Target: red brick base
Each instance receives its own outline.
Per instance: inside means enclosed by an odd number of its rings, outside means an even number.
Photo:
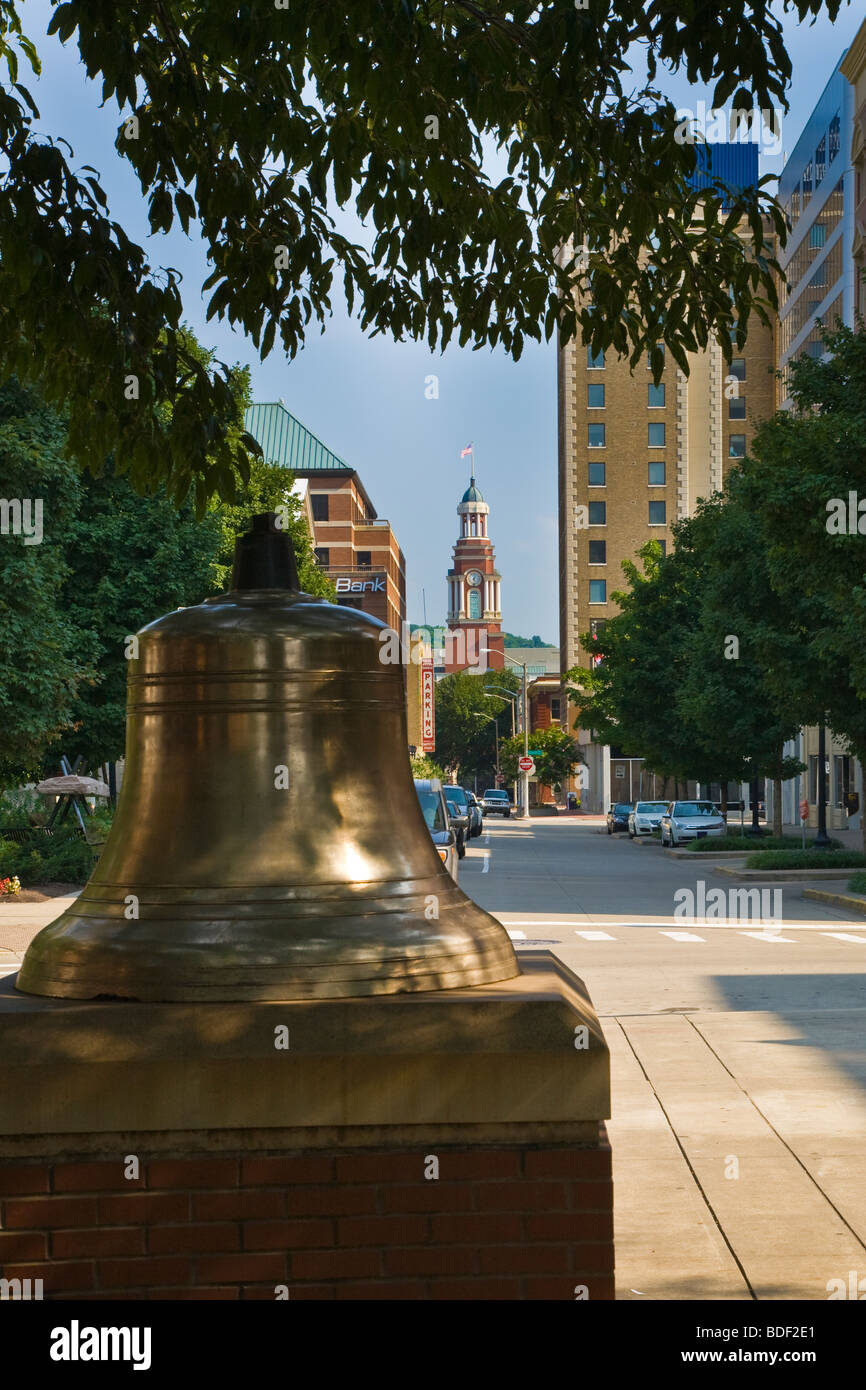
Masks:
[[[6,1279],[42,1279],[45,1298],[274,1299],[281,1285],[291,1299],[610,1299],[614,1298],[611,1155],[602,1126],[602,1143],[592,1148],[427,1146],[426,1152],[353,1150],[272,1155],[233,1153],[192,1157],[141,1157],[141,1178],[125,1179],[123,1161],[0,1159],[0,1267]],[[439,1178],[425,1177],[429,1153],[439,1160]]]

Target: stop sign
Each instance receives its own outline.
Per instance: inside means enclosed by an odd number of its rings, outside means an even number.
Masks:
[[[800,816],[803,821],[808,820],[809,810],[809,804],[805,797],[800,804]]]
[[[519,758],[518,765],[521,772],[526,773],[530,773],[534,772],[535,767],[533,759],[526,755],[524,755]]]

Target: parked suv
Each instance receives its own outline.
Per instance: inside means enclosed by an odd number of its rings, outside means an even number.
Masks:
[[[506,818],[511,816],[511,805],[508,792],[502,789],[488,789],[483,793],[482,806],[484,814],[499,814]]]

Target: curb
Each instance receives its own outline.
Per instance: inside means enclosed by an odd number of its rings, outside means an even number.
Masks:
[[[836,881],[849,878],[856,869],[822,870],[801,869],[797,870],[761,870],[719,866],[715,869],[716,873],[743,880],[785,883],[785,882]]]
[[[805,889],[803,893],[804,898],[820,901],[845,909],[849,909],[866,915],[866,897],[857,897],[815,889]]]

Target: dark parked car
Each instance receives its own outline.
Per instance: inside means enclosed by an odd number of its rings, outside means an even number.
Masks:
[[[447,803],[450,821],[457,834],[457,852],[460,859],[465,856],[466,848],[470,835],[471,821],[471,813],[465,790],[459,786],[448,784],[444,784],[442,789]]]
[[[628,819],[633,807],[631,803],[617,803],[610,808],[606,819],[608,835],[619,831],[628,831]]]
[[[469,833],[470,839],[481,835],[483,827],[483,809],[479,800],[471,790],[467,790],[466,794],[470,809],[470,828]]]

